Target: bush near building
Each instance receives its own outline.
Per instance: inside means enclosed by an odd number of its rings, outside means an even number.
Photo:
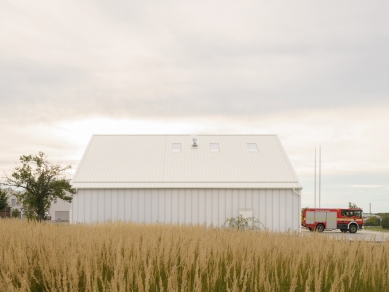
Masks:
[[[380,222],[379,218],[375,216],[372,216],[366,220],[364,224],[366,226],[380,226]]]
[[[381,225],[383,229],[389,229],[389,215],[386,215],[382,217]]]
[[[20,210],[18,209],[13,209],[11,213],[11,216],[14,218],[19,218],[21,214]]]

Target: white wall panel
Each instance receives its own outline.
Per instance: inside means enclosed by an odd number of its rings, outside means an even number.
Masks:
[[[266,226],[266,190],[259,190],[259,217],[258,217],[260,222],[265,226]]]
[[[280,231],[280,197],[279,190],[272,190],[272,206],[273,204],[272,211],[272,216],[273,214],[272,223],[272,229],[275,231]]]
[[[77,211],[77,214],[79,222],[85,223],[85,192],[84,192],[79,196],[78,200],[79,208]]]
[[[185,215],[185,221],[184,219],[185,224],[189,224],[192,223],[192,208],[196,207],[194,206],[193,206],[191,198],[192,198],[192,189],[184,189],[186,190],[182,190],[182,194],[185,200],[184,203],[184,208],[185,212],[184,217]]]
[[[273,192],[270,188],[269,190],[265,190],[266,195],[265,198],[266,204],[265,202],[266,208],[266,215],[265,224],[266,228],[273,230],[273,221],[272,223],[273,217],[272,211],[273,209],[273,197],[272,199]]]
[[[123,204],[123,210],[121,214],[123,214],[123,221],[131,221],[131,211],[132,213],[131,199],[130,190],[122,190],[121,195],[122,196],[121,200]]]
[[[118,189],[117,194],[118,205],[117,206],[117,214],[118,220],[123,221],[125,221],[125,201],[124,190],[122,189]]]
[[[181,190],[178,190],[178,222],[181,223],[185,223],[185,191]]]
[[[158,222],[163,223],[165,223],[165,214],[166,216],[165,209],[165,194],[164,190],[158,189],[160,190],[155,190],[159,193],[157,194],[158,198],[158,207],[157,205],[158,211]]]
[[[174,189],[170,192],[172,192],[172,205],[171,209],[172,223],[178,223],[179,221],[179,212],[178,214],[179,207],[178,194],[178,190],[176,189]]]
[[[245,191],[245,207],[246,209],[250,209],[253,208],[253,201],[252,203],[253,197],[253,190],[249,189],[248,189],[246,190]]]
[[[72,205],[71,210],[72,208],[72,219],[71,217],[72,222],[79,222],[78,217],[77,211],[79,207],[78,201],[79,195],[81,191],[78,191],[77,194],[74,195],[72,201]]]
[[[292,214],[293,208],[292,210],[293,202],[293,194],[290,193],[290,190],[287,190],[286,203],[287,208],[286,209],[286,226],[287,230],[292,230],[293,228],[293,221],[292,223],[293,218]]]
[[[218,226],[222,226],[225,222],[227,217],[226,216],[226,190],[224,189],[219,189],[218,192],[218,207],[219,205],[218,212],[218,222],[219,222]]]
[[[286,191],[282,189],[281,188],[280,192],[279,211],[280,209],[280,231],[282,232],[286,231]]]
[[[84,220],[86,222],[92,222],[92,215],[91,217],[92,210],[89,206],[91,205],[91,198],[92,200],[91,194],[91,190],[86,190],[84,194],[84,211],[85,209]]]
[[[152,189],[151,192],[151,222],[154,223],[158,221],[159,215],[159,196],[158,189]]]
[[[202,224],[206,223],[206,206],[205,193],[205,189],[200,189],[198,190],[199,202],[199,223]]]
[[[192,212],[192,224],[198,224],[200,223],[199,218],[199,190],[197,189],[193,189],[192,192],[191,200]]]
[[[300,228],[301,224],[301,189],[299,192],[300,195],[295,194],[293,195],[297,198],[298,202],[298,210],[300,210],[298,217],[298,228]]]
[[[212,190],[205,189],[205,211],[206,209],[205,218],[205,223],[208,225],[212,224]]]
[[[72,223],[85,223],[101,222],[109,220],[121,220],[125,221],[153,223],[158,222],[167,223],[204,224],[218,226],[223,225],[227,218],[238,216],[239,209],[253,209],[253,215],[267,228],[274,231],[299,230],[300,226],[300,196],[291,190],[268,189],[264,190],[226,189],[91,189],[85,190],[79,189],[73,199],[72,208]]]
[[[299,198],[294,192],[292,196],[293,200],[293,210],[299,209]],[[293,226],[298,226],[299,224],[299,218],[301,213],[296,212],[292,212],[293,216]]]
[[[144,223],[145,221],[146,206],[145,203],[145,190],[143,189],[139,189],[138,192],[138,223]]]
[[[172,223],[172,191],[171,189],[167,189],[165,190],[161,190],[165,195],[165,223]]]
[[[218,194],[219,190],[218,189],[214,189],[212,190],[211,191],[211,196],[212,200],[211,209],[211,221],[214,226],[219,226],[219,217],[218,215],[220,207],[218,198]]]
[[[90,201],[91,217],[90,222],[94,222],[92,223],[98,222],[98,213],[99,215],[98,208],[98,194],[96,194],[91,190],[86,190],[84,191],[89,191],[91,195],[90,197]]]
[[[259,220],[260,216],[259,215],[259,197],[259,190],[252,190],[252,200],[253,216],[257,219]]]
[[[139,211],[138,202],[138,190],[134,189],[136,190],[129,190],[129,194],[131,203],[131,208],[132,212],[130,217],[132,222],[139,222],[138,215]]]
[[[110,189],[105,189],[104,192],[104,220],[106,221],[114,219],[112,217],[111,209],[112,207],[112,190]]]
[[[238,190],[239,195],[238,199],[239,197],[239,209],[245,209],[246,207],[246,190],[242,189],[240,190]]]
[[[113,221],[119,220],[121,218],[118,218],[118,206],[119,208],[118,201],[118,193],[119,189],[113,189],[111,192],[112,201],[111,206],[111,217]]]
[[[152,211],[152,199],[151,194],[152,190],[150,189],[145,189],[144,192],[144,205],[142,204],[139,205],[140,209],[144,209],[144,222],[147,223],[151,223],[152,221],[151,215]]]
[[[225,194],[226,214],[226,218],[230,218],[233,217],[233,204],[232,195],[232,191],[231,189],[227,189],[225,190]]]
[[[237,217],[239,215],[239,190],[235,189],[233,189],[232,192],[232,198],[233,212],[232,217]],[[237,207],[238,205],[238,208],[235,207]]]
[[[97,196],[98,214],[97,218],[97,222],[103,222],[105,219],[105,214],[104,201],[105,195],[104,190],[100,190],[102,191],[97,192],[96,196]]]

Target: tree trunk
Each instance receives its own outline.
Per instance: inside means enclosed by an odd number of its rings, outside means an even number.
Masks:
[[[40,222],[44,219],[45,213],[45,211],[43,207],[42,206],[38,206],[37,210],[38,220]]]

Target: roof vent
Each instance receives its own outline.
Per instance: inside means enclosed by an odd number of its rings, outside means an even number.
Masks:
[[[191,136],[192,140],[192,146],[191,144],[192,149],[197,149],[198,147],[197,140],[197,136],[195,135],[193,135]]]

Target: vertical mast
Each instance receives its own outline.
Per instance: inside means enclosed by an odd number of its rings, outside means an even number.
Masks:
[[[321,144],[319,147],[319,209],[321,206]]]
[[[316,188],[317,190],[316,183],[316,164],[317,166],[316,159],[316,146],[315,148],[315,158],[314,163],[315,161],[314,166],[314,208],[316,208]]]

